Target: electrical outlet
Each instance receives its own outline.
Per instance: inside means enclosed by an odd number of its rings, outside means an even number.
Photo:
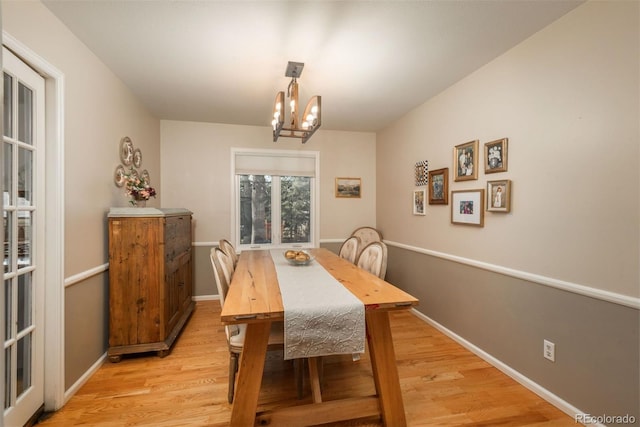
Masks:
[[[543,343],[543,354],[545,358],[553,362],[555,362],[555,344],[545,339]]]

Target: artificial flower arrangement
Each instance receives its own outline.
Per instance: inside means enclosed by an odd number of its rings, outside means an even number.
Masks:
[[[137,206],[139,202],[143,201],[145,202],[152,197],[156,198],[156,190],[150,186],[147,176],[140,177],[136,171],[132,167],[129,172],[124,175],[125,182],[124,186],[127,195],[131,197],[130,202],[132,206]]]

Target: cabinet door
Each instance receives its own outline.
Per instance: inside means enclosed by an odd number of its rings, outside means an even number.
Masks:
[[[161,220],[154,218],[118,218],[110,220],[110,346],[132,345],[160,341],[161,337],[160,300],[159,280],[163,275],[161,250]]]

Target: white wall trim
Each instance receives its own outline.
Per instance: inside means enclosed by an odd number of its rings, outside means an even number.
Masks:
[[[45,78],[46,140],[47,145],[46,154],[46,215],[45,219],[46,239],[46,282],[45,297],[47,308],[45,312],[45,354],[44,402],[46,410],[58,410],[64,403],[64,316],[65,312],[64,301],[64,219],[65,215],[64,206],[65,199],[64,186],[64,155],[65,129],[64,125],[65,109],[65,77],[63,73],[25,45],[3,30],[1,43],[11,50]]]
[[[214,241],[216,242],[193,242],[192,245],[194,247],[218,247],[219,245],[219,241]]]
[[[77,391],[90,379],[92,375],[96,373],[102,365],[103,365],[107,358],[107,354],[106,351],[76,382],[64,393],[64,404],[66,404]]]
[[[539,284],[586,296],[640,310],[640,298],[625,295],[586,286],[540,275],[483,262],[458,256],[412,246],[386,240],[383,241],[388,245],[397,247],[467,265],[486,270],[529,281]]]
[[[217,295],[207,295],[193,296],[192,299],[194,301],[207,301],[220,300],[219,295],[215,294]]]
[[[69,277],[64,280],[64,284],[65,288],[76,284],[88,279],[89,278],[102,273],[109,269],[109,263],[101,265]]]
[[[413,314],[450,338],[513,379],[542,398],[567,414],[575,420],[577,415],[587,414],[580,410],[548,390],[496,358],[473,344],[445,327],[414,308],[411,310]],[[607,427],[601,424],[589,424],[596,426]]]

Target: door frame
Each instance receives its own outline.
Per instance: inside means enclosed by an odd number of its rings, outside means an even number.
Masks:
[[[44,392],[45,411],[54,411],[63,406],[65,397],[65,383],[64,290],[64,74],[36,53],[3,30],[2,35],[2,44],[45,78],[45,169],[45,180],[47,184],[45,198],[47,213],[45,220],[46,240],[45,252],[47,255],[45,265],[45,341]]]

